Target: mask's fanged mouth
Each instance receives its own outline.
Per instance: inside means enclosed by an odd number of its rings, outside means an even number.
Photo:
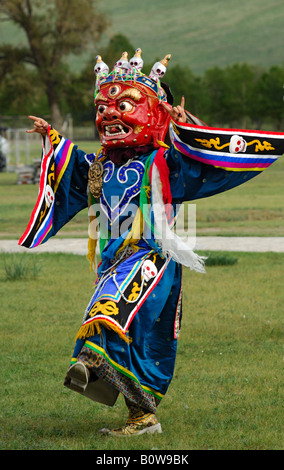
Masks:
[[[109,137],[113,138],[114,137],[118,138],[120,137],[124,137],[130,133],[131,129],[118,123],[114,123],[109,125],[104,125],[104,129],[103,127],[105,137]]]

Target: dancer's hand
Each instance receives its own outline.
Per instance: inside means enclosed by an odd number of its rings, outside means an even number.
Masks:
[[[29,118],[30,119],[34,121],[34,128],[26,131],[28,133],[32,133],[36,132],[42,135],[42,136],[46,136],[48,127],[48,123],[43,119],[35,116],[28,116]]]
[[[172,119],[178,122],[186,122],[186,116],[184,108],[185,102],[185,100],[184,95],[181,100],[181,104],[177,106],[173,107],[172,107],[167,103],[163,102],[161,103],[162,105],[167,111],[170,115]]]

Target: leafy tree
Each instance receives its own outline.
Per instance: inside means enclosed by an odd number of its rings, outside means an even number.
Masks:
[[[37,77],[35,71],[27,70],[23,64],[20,63],[13,66],[13,68],[9,74],[6,74],[2,80],[0,96],[0,103],[1,115],[5,109],[5,114],[10,114],[14,115],[25,114],[31,111],[31,98],[32,100],[32,112],[34,113],[49,114],[49,111],[46,98],[41,89],[37,81]]]
[[[202,120],[205,120],[204,91],[200,78],[193,73],[190,68],[178,65],[174,66],[170,63],[169,64],[164,80],[170,87],[172,93],[174,98],[174,105],[180,104],[183,95],[185,98],[185,106],[188,111]]]
[[[36,79],[41,85],[46,95],[50,110],[52,121],[59,130],[62,124],[61,108],[60,101],[69,71],[63,60],[70,54],[81,54],[89,42],[90,38],[96,42],[107,26],[107,22],[104,16],[98,12],[97,7],[99,0],[80,0],[80,4],[75,0],[50,0],[45,3],[39,0],[1,0],[0,7],[1,20],[10,20],[24,31],[27,39],[26,44],[17,46],[5,44],[0,47],[0,61],[2,72],[2,77],[13,71],[20,63],[32,65],[37,71]]]
[[[96,51],[94,56],[89,60],[79,76],[73,75],[65,86],[67,109],[74,115],[78,115],[80,112],[80,119],[83,115],[87,118],[94,119],[95,115],[93,102],[96,77],[94,73],[94,67],[96,63],[96,56],[100,55],[105,63],[109,66],[109,70],[111,71],[115,63],[121,56],[124,51],[127,51],[129,60],[134,52],[134,47],[124,35],[120,34],[117,34],[110,38],[108,45],[103,48]]]
[[[100,51],[98,51],[98,54],[101,55],[104,61],[109,67],[111,71],[115,63],[120,59],[121,55],[124,51],[128,51],[128,59],[130,60],[133,55],[134,55],[135,49],[134,47],[127,38],[127,37],[122,34],[117,33],[110,40],[107,46]],[[143,50],[142,53],[143,55]]]
[[[243,128],[247,128],[247,119],[251,117],[252,105],[254,98],[254,93],[256,82],[255,70],[250,66],[246,64],[235,64],[231,66],[228,66],[225,70],[225,78],[226,84],[224,97],[227,115],[227,121],[231,123],[239,123]]]
[[[272,120],[277,130],[282,130],[284,121],[284,108],[283,104],[284,86],[284,65],[281,66],[272,66],[269,70],[264,72],[260,77],[257,84],[257,93],[258,97],[257,104],[256,113]]]
[[[222,123],[228,122],[227,115],[227,106],[225,97],[227,84],[224,70],[218,67],[214,67],[206,71],[202,80],[202,84],[205,96],[204,100],[205,106],[204,112],[205,116],[208,116],[207,121],[210,125],[214,125]]]

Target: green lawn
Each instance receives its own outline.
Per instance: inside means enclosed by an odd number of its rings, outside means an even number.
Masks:
[[[283,382],[283,290],[284,254],[237,254],[238,262],[234,264],[208,266],[206,276],[184,269],[184,285],[183,319],[174,378],[166,396],[159,406],[158,414],[164,430],[163,434],[135,439],[102,438],[97,431],[104,426],[117,427],[127,415],[122,396],[113,409],[94,403],[66,389],[62,385],[72,352],[76,333],[93,289],[94,278],[84,257],[74,255],[29,253],[22,255],[0,254],[0,297],[2,302],[1,343],[1,410],[0,449],[97,449],[101,450],[146,449],[168,450],[173,449],[283,449],[283,394],[280,387]],[[282,158],[263,174],[240,188],[197,202],[197,234],[250,235],[283,236],[283,188],[284,160]],[[0,173],[0,238],[19,238],[25,229],[39,190],[35,185],[16,185],[16,174]],[[60,236],[87,236],[87,211],[83,211],[60,232]],[[16,272],[16,280],[6,280],[8,270]],[[23,267],[27,268],[22,280],[18,277]],[[89,152],[92,148],[83,143],[79,146]]]
[[[99,436],[98,431],[103,426],[117,427],[126,419],[127,413],[123,398],[119,398],[113,409],[93,402],[63,387],[63,381],[73,349],[75,336],[93,289],[94,276],[90,273],[87,260],[81,256],[57,254],[28,254],[22,255],[0,255],[0,292],[2,308],[1,343],[1,406],[0,449],[33,449],[152,450],[206,449],[251,450],[283,449],[283,352],[284,254],[237,254],[238,262],[230,266],[209,266],[205,275],[184,269],[184,291],[182,327],[174,376],[168,392],[158,408],[158,415],[163,427],[163,434],[136,438],[111,438]],[[6,280],[7,267],[15,268],[21,265],[27,268],[24,279]]]
[[[284,187],[283,183],[284,177],[284,159],[282,156],[268,169],[250,181],[234,189],[206,199],[197,201],[197,235],[249,236],[284,236],[284,206],[283,193]]]

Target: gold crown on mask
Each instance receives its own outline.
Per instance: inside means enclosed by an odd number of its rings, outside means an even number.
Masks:
[[[134,82],[142,83],[152,89],[158,96],[160,100],[164,101],[167,99],[165,91],[161,85],[161,80],[164,76],[166,72],[168,63],[171,58],[171,54],[167,54],[161,61],[155,63],[152,68],[149,76],[142,73],[143,63],[141,48],[137,48],[132,58],[128,62],[128,54],[125,50],[122,54],[121,57],[115,64],[110,74],[109,72],[109,68],[103,61],[100,55],[96,56],[97,62],[94,68],[94,71],[96,75],[96,82],[95,97],[103,84],[116,81],[130,82]]]

